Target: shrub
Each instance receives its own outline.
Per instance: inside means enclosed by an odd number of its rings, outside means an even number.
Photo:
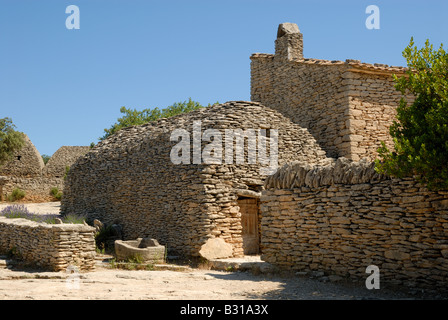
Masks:
[[[50,194],[54,196],[59,192],[58,188],[56,187],[52,187],[50,190]]]
[[[412,104],[408,104],[405,99],[401,99],[400,104],[397,109],[397,117],[389,129],[394,142],[394,150],[390,151],[383,142],[378,152],[381,159],[376,160],[376,170],[381,173],[401,178],[407,176],[419,176],[420,181],[427,184],[429,189],[438,190],[448,190],[448,124],[448,54],[441,45],[438,50],[434,50],[427,39],[425,47],[418,49],[415,45],[412,38],[409,46],[402,52],[407,61],[408,67],[407,75],[400,78],[394,76],[396,83],[396,88],[401,91],[403,95],[407,92],[411,92],[416,98]]]
[[[74,213],[70,213],[62,217],[62,221],[65,223],[79,224],[83,224],[85,222],[86,218],[86,216],[84,215],[79,215]]]
[[[0,211],[0,215],[5,217],[14,219],[15,218],[22,218],[37,222],[41,222],[49,224],[55,224],[57,218],[60,218],[60,216],[56,214],[38,214],[29,212],[26,206],[22,205],[15,204],[6,207]],[[72,214],[68,214],[61,219],[64,223],[83,224],[85,220],[85,216],[81,215]]]
[[[44,163],[46,165],[49,160],[49,159],[52,157],[46,154],[42,154],[41,156]]]
[[[52,189],[51,187],[50,193],[54,198],[60,201],[62,197],[62,192],[58,190],[58,188],[57,187],[53,187]]]
[[[104,226],[95,234],[95,238],[96,246],[99,250],[108,251],[113,249],[113,248],[109,240],[110,239],[115,235],[113,228],[110,226]]]
[[[155,121],[161,118],[166,118],[199,109],[204,107],[198,102],[196,102],[189,98],[188,101],[179,102],[167,107],[162,109],[157,108],[147,108],[140,111],[135,109],[129,109],[124,106],[120,108],[120,112],[125,115],[122,117],[117,119],[117,122],[112,125],[109,129],[104,129],[105,134],[98,139],[102,141],[111,135],[119,131],[120,129],[135,125],[139,125],[147,123],[153,121]],[[212,106],[209,103],[208,106]]]
[[[15,152],[19,150],[24,146],[25,142],[24,134],[14,130],[15,127],[11,119],[6,117],[0,119],[0,165],[2,165],[6,162],[10,160]]]
[[[20,200],[24,198],[26,194],[25,191],[22,190],[18,188],[14,188],[12,192],[7,198],[8,201],[13,202],[17,200]]]
[[[70,166],[66,166],[65,169],[65,173],[63,178],[65,181],[70,170]]]
[[[15,205],[10,205],[6,207],[0,211],[0,215],[9,218],[29,218],[31,214],[28,209],[24,205],[20,205],[14,204]]]

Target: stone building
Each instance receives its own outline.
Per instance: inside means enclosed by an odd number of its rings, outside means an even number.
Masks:
[[[259,253],[260,233],[259,199],[267,173],[266,164],[259,161],[264,141],[270,160],[278,161],[279,166],[294,160],[317,163],[325,158],[325,153],[308,132],[276,111],[257,103],[237,101],[209,107],[142,125],[123,129],[101,142],[72,166],[66,180],[61,206],[61,214],[73,212],[88,214],[91,219],[97,219],[107,224],[117,223],[123,227],[124,240],[146,237],[155,238],[172,253],[187,256],[197,256],[208,240],[219,239],[231,247],[230,256]],[[271,158],[273,153],[277,149],[278,159]],[[249,159],[255,150],[256,162]],[[178,147],[181,142],[185,143],[181,153]],[[179,161],[178,154],[182,155],[183,162]],[[199,138],[199,148],[194,147]]]
[[[402,95],[393,88],[392,74],[402,75],[405,69],[376,64],[372,65],[353,60],[333,61],[305,59],[302,53],[302,37],[296,25],[284,24],[279,27],[275,55],[258,54],[252,55],[252,98],[279,111],[296,123],[308,128],[320,144],[333,159],[328,159],[327,165],[316,165],[300,161],[287,163],[266,179],[260,201],[263,259],[282,269],[298,271],[304,274],[321,274],[330,279],[349,279],[361,287],[366,288],[366,272],[373,266],[381,272],[381,288],[396,285],[402,290],[432,290],[446,294],[448,281],[448,191],[431,191],[414,177],[396,179],[377,174],[373,161],[381,140],[391,142],[387,128],[395,117],[395,109]],[[411,102],[414,98],[406,95],[405,100]]]
[[[45,165],[41,155],[29,138],[25,133],[25,145],[13,155],[12,159],[0,167],[0,200],[5,199],[13,190],[17,188],[25,191],[27,199],[31,199],[34,201],[49,201],[54,199],[50,194],[50,190],[55,187],[62,191],[64,186],[64,178],[66,167],[70,167],[80,155],[84,154],[89,151],[89,146],[64,146],[57,150]]]
[[[275,47],[275,54],[254,53],[251,57],[251,100],[259,102],[278,111],[302,127],[307,128],[331,158],[344,157],[356,161],[366,157],[373,159],[382,140],[390,147],[392,142],[388,129],[396,113],[396,108],[402,94],[394,88],[393,75],[402,76],[407,68],[376,64],[362,63],[358,60],[334,61],[303,58],[303,36],[296,24],[284,23],[279,26]],[[412,96],[405,96],[406,101],[412,101]]]
[[[66,171],[66,167],[70,167],[79,157],[85,154],[90,150],[90,146],[62,146],[54,153],[48,161],[43,172],[45,176],[54,177],[60,178],[65,176]]]
[[[25,145],[19,150],[15,152],[11,160],[6,163],[0,167],[0,175],[5,176],[28,177],[33,177],[40,176],[42,173],[45,165],[41,156],[39,152],[26,134],[24,134]]]

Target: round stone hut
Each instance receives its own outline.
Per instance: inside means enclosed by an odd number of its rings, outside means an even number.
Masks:
[[[310,133],[276,111],[255,102],[235,101],[209,107],[142,125],[123,129],[98,144],[73,164],[66,179],[61,207],[61,214],[73,212],[85,214],[106,224],[118,224],[122,225],[124,241],[147,237],[156,239],[167,248],[169,253],[185,256],[198,256],[205,245],[218,239],[230,249],[229,256],[237,257],[246,254],[260,254],[260,228],[259,201],[265,178],[286,162],[295,161],[305,161],[311,164],[321,162],[327,157]]]
[[[90,146],[62,146],[52,155],[45,166],[44,173],[47,176],[61,178],[65,176],[67,170],[76,160],[76,159],[85,154],[90,150]]]
[[[35,177],[41,175],[45,165],[42,158],[40,154],[30,139],[26,134],[23,134],[25,143],[21,149],[15,152],[11,160],[10,160],[0,167],[0,175],[8,176],[23,177]]]

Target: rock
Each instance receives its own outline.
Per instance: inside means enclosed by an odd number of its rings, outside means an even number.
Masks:
[[[93,223],[95,228],[96,228],[96,231],[98,231],[103,227],[103,223],[97,219],[94,219]]]
[[[261,192],[258,192],[246,189],[235,189],[235,193],[239,196],[255,198],[260,198],[261,196]]]
[[[218,259],[231,257],[233,253],[233,249],[231,244],[226,243],[222,238],[210,238],[201,248],[199,254],[203,257],[208,260]]]
[[[300,33],[300,31],[297,24],[293,23],[281,23],[278,28],[277,38],[279,38],[285,35],[285,34],[289,34]]]
[[[441,250],[441,253],[444,258],[448,259],[448,250]]]
[[[139,248],[143,248],[159,246],[159,244],[157,240],[155,239],[145,238],[144,237],[140,243]]]
[[[142,262],[159,263],[163,263],[165,259],[165,246],[160,245],[154,246],[150,246],[142,247],[141,244],[143,240],[142,238],[138,238],[135,240],[130,240],[126,241],[118,240],[115,241],[115,253],[118,260],[125,260],[134,259],[138,257]],[[154,239],[146,239],[145,242],[147,245],[149,242],[158,244],[159,243],[156,241],[149,241]]]
[[[59,218],[55,218],[55,224],[63,224],[63,221]]]
[[[388,250],[390,251],[386,251],[384,255],[385,255],[386,258],[390,259],[399,260],[403,260],[411,258],[409,257],[411,256],[407,253],[401,251],[393,250]]]
[[[340,276],[336,275],[329,275],[328,278],[330,282],[338,282],[344,279]]]

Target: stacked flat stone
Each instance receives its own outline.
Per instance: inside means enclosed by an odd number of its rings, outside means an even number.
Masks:
[[[85,154],[90,150],[90,146],[62,146],[52,155],[45,166],[44,173],[45,176],[63,178],[66,172],[66,167],[70,167],[79,157]]]
[[[320,271],[329,274],[359,280],[364,287],[367,266],[374,265],[379,267],[382,283],[446,291],[448,279],[448,191],[433,192],[418,183],[415,178],[391,179],[380,175],[375,172],[373,163],[366,161],[355,163],[342,159],[328,159],[326,165],[316,166],[299,163],[285,165],[274,175],[268,178],[261,199],[262,259],[282,268],[304,272]]]
[[[224,161],[224,149],[222,164],[172,164],[169,153],[178,141],[170,141],[170,136],[174,129],[186,129],[192,141],[193,121],[201,121],[202,132],[207,129],[219,129],[224,142],[225,129],[278,129],[279,166],[294,160],[316,163],[325,158],[325,154],[308,131],[293,123],[278,112],[258,103],[241,101],[233,101],[142,125],[123,129],[101,142],[72,166],[65,184],[60,213],[76,212],[86,214],[107,224],[117,223],[123,226],[124,241],[147,237],[156,239],[172,253],[195,257],[209,238],[221,238],[233,246],[233,256],[241,256],[243,252],[241,216],[237,202],[238,194],[256,196],[263,188],[265,176],[260,173],[260,163],[249,164],[246,157],[245,164],[229,164]],[[244,154],[247,158],[247,147]]]
[[[15,152],[10,160],[0,167],[0,175],[6,176],[25,177],[33,177],[41,175],[45,165],[42,158],[40,154],[28,136],[24,133],[24,139],[25,143],[21,150]]]
[[[59,224],[55,225],[36,222],[24,219],[13,219],[0,217],[0,252],[4,253],[13,252],[16,257],[32,264],[54,271],[65,271],[69,266],[73,266],[77,268],[81,271],[92,271],[95,267],[95,238],[94,240],[95,229],[86,225],[76,224]]]
[[[264,54],[256,53],[251,56],[251,99],[277,110],[297,124],[308,129],[330,158],[344,157],[356,161],[366,157],[374,160],[381,141],[385,141],[388,147],[393,145],[388,129],[395,117],[397,107],[402,96],[400,92],[395,89],[392,75],[403,76],[407,69],[402,67],[363,63],[358,60],[348,59],[344,61],[303,58],[303,37],[296,25],[288,23],[279,25],[278,35],[275,45],[275,54]],[[405,101],[413,102],[413,95],[405,95]]]
[[[51,197],[49,196],[51,188],[55,187],[62,192],[64,185],[64,180],[61,178],[40,176],[38,177],[25,177],[9,176],[5,176],[2,182],[3,184],[0,188],[2,193],[3,199],[7,199],[7,195],[11,194],[14,189],[18,188],[25,191],[27,196],[31,196],[35,198],[46,200],[48,201]]]
[[[63,191],[64,181],[63,179],[66,171],[66,166],[70,167],[76,160],[79,156],[83,155],[89,151],[90,147],[86,146],[64,146],[58,149],[49,160],[45,166],[42,157],[29,138],[25,134],[25,144],[23,148],[15,153],[11,160],[0,167],[0,175],[3,175],[0,181],[0,200],[5,199],[16,188],[23,190],[28,197],[32,197],[36,200],[50,200],[50,190],[55,187],[60,191]]]

